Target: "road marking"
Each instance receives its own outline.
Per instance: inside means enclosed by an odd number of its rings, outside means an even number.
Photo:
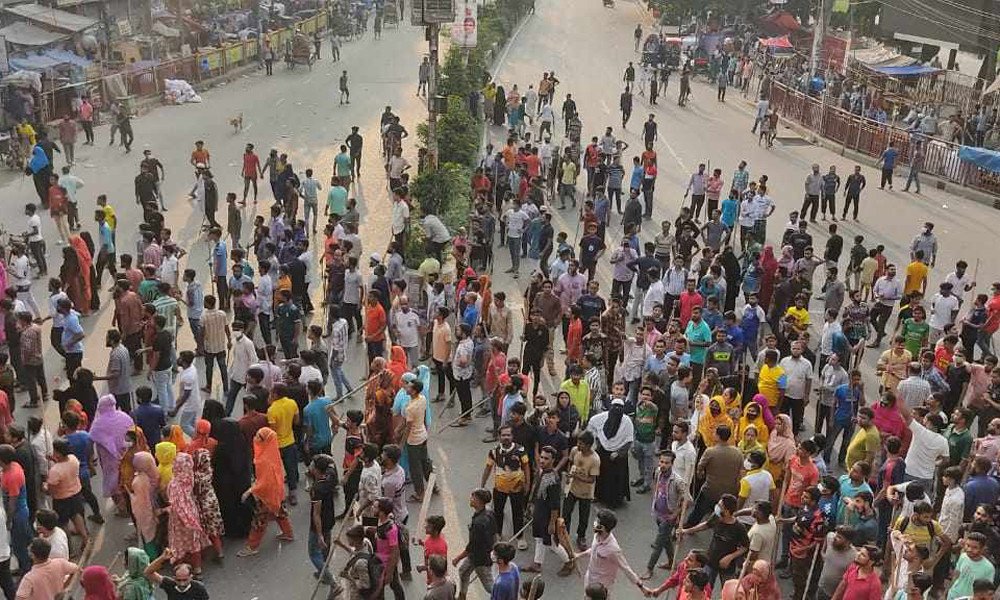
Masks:
[[[446,538],[450,546],[457,548],[464,547],[464,529],[458,513],[456,503],[446,473],[450,469],[448,457],[439,444],[437,450],[439,466],[434,470],[438,475],[438,494],[441,499],[446,524],[445,528]],[[470,591],[476,599],[482,590],[481,586],[470,586]],[[414,528],[423,527],[423,524],[414,524]]]
[[[285,100],[284,96],[275,103],[275,107],[277,107],[281,105]]]

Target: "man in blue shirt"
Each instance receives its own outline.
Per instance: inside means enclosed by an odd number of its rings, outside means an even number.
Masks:
[[[825,461],[830,464],[834,444],[838,436],[843,432],[843,437],[838,457],[839,463],[844,463],[849,445],[854,433],[854,426],[858,408],[862,405],[862,397],[861,372],[855,369],[851,371],[849,383],[838,386],[834,391],[833,423],[830,429],[824,456]]]
[[[113,232],[106,220],[106,215],[103,209],[98,208],[95,212],[95,220],[98,224],[99,234],[99,247],[96,262],[96,288],[100,288],[102,272],[106,268],[114,281],[117,277],[116,268],[116,251],[114,240]]]
[[[878,162],[881,166],[882,177],[881,178],[880,189],[884,189],[887,183],[891,192],[893,188],[892,181],[893,172],[898,153],[894,146],[894,142],[890,141],[888,147],[882,154]]]
[[[700,306],[696,306],[692,310],[691,318],[688,323],[684,334],[690,348],[692,372],[695,384],[700,381],[704,367],[707,348],[712,342],[712,330],[702,317],[702,310]]]
[[[154,448],[161,440],[161,432],[166,423],[165,413],[161,407],[152,403],[152,389],[147,386],[139,386],[135,392],[138,405],[131,415],[135,423],[142,431],[150,448]]]
[[[80,322],[80,314],[72,308],[72,302],[67,298],[60,298],[57,302],[57,311],[64,317],[62,334],[60,339],[66,363],[66,373],[72,379],[76,370],[82,365],[84,331]]]
[[[331,454],[331,447],[333,436],[331,425],[331,418],[338,419],[335,409],[331,406],[332,402],[325,396],[323,382],[313,379],[308,382],[307,387],[310,399],[303,411],[306,441],[309,457],[318,454]]]
[[[222,238],[222,231],[218,228],[213,228],[209,233],[209,237],[210,241],[213,245],[212,256],[212,273],[216,280],[217,294],[220,301],[220,309],[228,311],[230,307],[230,297],[227,279],[229,272],[227,268],[228,250],[226,243]]]
[[[79,417],[71,411],[66,411],[62,417],[62,423],[64,430],[69,432],[63,437],[69,445],[71,454],[75,456],[79,463],[79,477],[82,488],[82,495],[91,509],[93,514],[89,517],[91,521],[100,524],[104,523],[98,501],[92,490],[91,481],[92,474],[91,469],[96,466],[94,458],[93,442],[87,430],[79,429]]]
[[[643,169],[641,165],[640,157],[637,156],[633,158],[633,166],[630,178],[630,192],[634,191],[638,193],[641,187],[643,173]]]

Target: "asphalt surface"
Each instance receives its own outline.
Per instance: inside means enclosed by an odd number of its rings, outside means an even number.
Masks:
[[[245,143],[254,143],[262,160],[271,146],[288,153],[297,172],[312,166],[326,187],[337,147],[355,124],[366,141],[362,177],[358,189],[364,252],[383,251],[391,213],[384,177],[379,167],[378,114],[390,104],[412,134],[425,109],[415,94],[417,67],[426,48],[422,30],[404,24],[375,41],[370,35],[342,46],[340,63],[331,64],[328,44],[324,44],[324,57],[310,71],[277,66],[271,78],[258,71],[205,93],[201,104],[158,108],[132,121],[137,138],[131,155],[108,145],[108,127],[97,128],[98,145],[78,148],[76,174],[84,180],[80,211],[87,226],[97,193],[107,193],[119,216],[119,245],[134,246],[132,232],[141,215],[133,200],[132,183],[144,148],[150,148],[166,167],[167,224],[189,253],[186,265],[206,274],[208,244],[199,235],[201,212],[185,198],[193,180],[188,158],[196,138],[207,142],[220,192],[241,191],[240,159]],[[778,237],[788,212],[800,206],[809,164],[836,165],[843,176],[854,164],[829,151],[802,143],[783,128],[774,150],[758,149],[747,104],[732,88],[727,103],[716,103],[714,90],[701,81],[694,82],[694,99],[685,109],[676,106],[676,78],[652,110],[638,95],[632,120],[623,136],[617,105],[626,62],[640,58],[632,49],[632,31],[637,21],[650,22],[636,4],[622,1],[610,10],[597,1],[538,0],[536,13],[530,17],[498,67],[497,79],[503,86],[537,84],[543,71],[555,70],[560,81],[556,98],[572,93],[578,105],[587,139],[609,125],[632,146],[626,160],[641,148],[640,127],[647,114],[653,111],[660,125],[660,169],[653,223],[676,217],[687,181],[700,161],[722,169],[727,181],[740,160],[747,160],[753,178],[768,174],[777,209],[767,230]],[[877,191],[877,172],[865,168],[870,187],[862,194],[861,221],[840,224],[846,243],[857,233],[885,245],[890,259],[905,266],[910,241],[925,221],[935,221],[940,250],[929,288],[933,290],[960,257],[973,265],[982,256],[978,274],[981,292],[1000,275],[1000,268],[987,261],[1000,221],[1000,215],[988,207],[924,186],[924,195]],[[228,542],[225,566],[206,565],[205,580],[214,597],[261,599],[308,596],[314,584],[306,553],[307,504],[303,493],[292,515],[297,541],[281,545],[268,534],[257,558],[236,558],[241,541]],[[489,446],[481,443],[486,420],[478,419],[474,428],[447,430],[431,437],[431,454],[438,471],[439,493],[433,497],[430,512],[445,515],[447,538],[452,556],[464,546],[469,492],[478,485]],[[633,496],[632,502],[618,511],[618,536],[633,567],[642,571],[654,533],[647,496]],[[22,206],[35,199],[31,181],[6,172],[0,176],[0,204],[7,229],[23,229]],[[89,334],[83,364],[101,374],[107,361],[103,333],[111,322],[111,299],[102,291],[103,310],[84,321]],[[131,528],[125,520],[110,517],[96,540],[96,562],[110,564]],[[509,265],[505,249],[497,248],[494,290],[506,291],[514,314],[519,314],[525,277],[515,281],[502,273]],[[545,577],[568,597],[582,597],[580,578],[556,579],[554,559],[548,556]],[[51,272],[57,272],[59,251],[52,220],[43,215]],[[338,105],[337,80],[341,69],[349,69],[353,102]],[[352,353],[346,371],[351,381],[362,381],[366,368],[362,352]],[[557,211],[556,228],[573,234],[577,225],[573,211]],[[639,598],[639,592],[620,576],[613,597]],[[45,359],[50,380],[61,369],[62,361],[50,350]],[[409,596],[419,597],[425,588],[419,575],[405,587]],[[598,273],[604,295],[610,290],[610,267],[604,263]],[[678,552],[707,545],[707,535],[685,540]],[[242,111],[245,130],[235,134],[227,120]],[[818,247],[825,241],[825,224],[809,228]],[[56,427],[56,408],[50,404],[43,412],[47,425]],[[189,333],[183,328],[177,345],[182,349],[194,346]],[[459,411],[453,409],[435,421],[433,431]],[[43,280],[33,288],[40,303],[46,296]],[[491,127],[488,139],[501,141],[506,132]],[[254,216],[252,204],[244,218],[244,237]],[[406,144],[406,157],[415,164],[415,143]],[[645,227],[641,238],[649,240],[659,227]],[[545,376],[544,390],[553,391],[558,382]],[[23,423],[30,411],[17,407],[16,419]],[[518,563],[530,561],[530,551],[519,553]],[[262,188],[260,210],[271,196]],[[420,507],[410,504],[412,526]],[[866,362],[873,366],[876,352],[868,351]],[[475,583],[470,595],[484,597]],[[612,238],[620,236],[620,227],[612,226]],[[222,394],[218,380],[212,398]],[[658,571],[654,584],[668,574]],[[536,265],[528,260],[521,273]],[[865,380],[873,383],[870,368]]]

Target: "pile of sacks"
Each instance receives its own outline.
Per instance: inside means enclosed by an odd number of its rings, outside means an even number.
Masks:
[[[199,103],[203,100],[195,91],[193,87],[185,80],[178,80],[166,79],[164,82],[164,93],[166,102],[172,104],[180,104],[192,102]]]

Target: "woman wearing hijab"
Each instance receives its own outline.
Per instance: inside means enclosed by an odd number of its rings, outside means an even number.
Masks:
[[[724,311],[727,312],[735,310],[736,299],[739,293],[741,278],[741,270],[739,261],[734,252],[732,246],[726,245],[723,250],[721,257],[721,263],[725,273],[726,285],[726,294],[724,306]]]
[[[80,579],[80,583],[85,593],[84,600],[118,600],[115,588],[107,568],[100,566],[90,566],[83,569]]]
[[[177,452],[185,452],[189,441],[187,437],[179,425],[170,425],[166,435],[163,436],[165,440],[174,444],[176,448]]]
[[[507,96],[503,87],[499,85],[496,88],[493,112],[493,124],[497,126],[503,126],[505,122],[507,114]]]
[[[775,428],[771,433],[767,448],[767,454],[768,460],[767,467],[774,479],[776,485],[780,487],[786,463],[796,453],[796,445],[790,416],[780,413],[776,418]]]
[[[760,414],[769,432],[773,430],[776,424],[775,419],[770,409],[768,402],[767,397],[762,394],[756,394],[753,398],[753,402],[757,404],[760,408]]]
[[[279,540],[289,542],[294,540],[292,526],[285,507],[285,473],[278,448],[276,432],[268,427],[259,429],[254,439],[254,467],[256,478],[252,486],[242,494],[243,502],[252,495],[255,499],[252,527],[246,545],[237,555],[241,557],[256,555],[262,538],[270,520],[276,520],[280,529]]]
[[[195,575],[201,574],[201,550],[212,543],[202,527],[198,508],[194,495],[194,480],[193,459],[190,454],[182,453],[177,455],[173,465],[173,476],[167,486],[167,498],[170,504],[164,509],[168,511],[168,547],[174,551],[175,562],[184,562],[190,564]]]
[[[216,423],[211,434],[219,443],[212,458],[213,476],[213,483],[222,516],[226,534],[231,537],[243,538],[248,534],[250,527],[251,511],[249,505],[241,501],[241,495],[251,486],[251,461],[250,448],[240,430],[237,419],[227,418]]]
[[[81,266],[85,267],[89,266],[87,279],[92,291],[90,307],[92,311],[100,310],[100,303],[99,290],[94,289],[92,282],[96,282],[97,278],[96,269],[92,258],[96,255],[96,248],[91,234],[87,231],[83,231],[78,234],[83,244],[74,244],[72,236],[69,240],[79,254],[82,248],[87,253],[81,256]]]
[[[205,419],[200,419],[196,421],[195,434],[187,446],[185,450],[188,454],[195,455],[199,449],[204,449],[210,453],[210,455],[214,454],[218,442],[210,436],[212,428],[211,423]]]
[[[200,448],[194,452],[194,495],[203,531],[209,538],[219,560],[224,558],[224,551],[222,541],[225,531],[219,503],[213,487],[213,481],[212,456],[206,448]]]
[[[165,495],[169,484],[173,476],[173,467],[178,453],[176,445],[172,442],[166,441],[162,441],[155,446],[155,455],[158,466],[159,479],[158,484],[160,492]]]
[[[125,558],[126,574],[118,581],[118,592],[120,600],[151,600],[154,596],[153,586],[146,576],[144,572],[150,561],[149,555],[140,548],[131,547],[126,549]]]
[[[217,400],[209,399],[205,401],[202,413],[201,418],[207,420],[212,426],[214,429],[215,424],[222,419],[226,418],[225,406]]]
[[[374,405],[376,392],[379,388],[379,383],[380,377],[375,377],[385,371],[387,362],[383,357],[376,357],[371,361],[369,379],[366,385],[365,398],[365,404],[364,411],[367,416],[371,411]]]
[[[90,314],[91,292],[87,277],[85,277],[78,252],[72,247],[66,246],[62,248],[63,261],[60,269],[59,278],[63,285],[63,289],[72,302],[75,310],[79,311],[81,315],[86,316]]]
[[[742,440],[744,431],[749,427],[753,426],[756,430],[756,440],[763,446],[762,451],[765,451],[769,438],[770,431],[765,421],[761,411],[761,406],[755,402],[750,402],[743,408],[743,412],[739,422],[739,427],[737,433],[738,439]]]
[[[777,262],[778,269],[790,274],[794,272],[795,258],[793,248],[789,245],[784,245],[781,250],[781,255]]]
[[[571,438],[575,436],[580,423],[580,415],[578,410],[572,402],[570,394],[566,391],[559,391],[557,395],[556,408],[559,414],[559,420],[558,429]],[[543,420],[542,425],[544,428],[544,415],[541,416]]]
[[[743,453],[744,459],[754,452],[759,452],[766,455],[766,446],[760,442],[758,433],[759,429],[756,425],[750,424],[741,430],[739,440],[737,447]]]
[[[114,497],[117,504],[122,505],[119,486],[119,475],[122,457],[128,449],[126,442],[126,433],[134,428],[134,422],[128,414],[118,409],[115,397],[109,394],[99,399],[97,413],[89,432],[96,449],[102,473],[102,487],[104,497]]]
[[[392,372],[387,369],[380,373],[375,381],[376,387],[373,396],[373,402],[372,407],[366,419],[368,439],[378,447],[380,451],[383,446],[393,442],[392,413],[393,393],[394,389]]]
[[[628,464],[628,452],[634,440],[634,430],[632,421],[624,416],[624,399],[617,398],[612,401],[610,409],[591,418],[588,427],[597,441],[596,450],[600,458],[600,470],[596,484],[595,497],[599,502],[612,509],[621,505],[624,499],[630,499]]]
[[[125,434],[126,444],[126,450],[119,462],[119,493],[124,502],[128,503],[132,490],[132,484],[135,474],[134,463],[134,456],[139,452],[148,452],[149,448],[144,435],[140,427],[134,426]]]
[[[159,521],[156,511],[159,506],[159,489],[160,473],[156,465],[156,461],[150,453],[145,451],[141,451],[136,453],[132,460],[134,475],[131,483],[129,496],[132,515],[139,537],[146,554],[158,556],[157,531]]]
[[[493,302],[492,283],[489,275],[480,275],[478,279],[480,285],[479,296],[481,303],[480,316],[480,320],[485,323],[490,323],[489,317]]]
[[[723,409],[723,400],[720,395],[708,401],[706,409],[702,411],[698,422],[697,433],[700,437],[705,448],[713,447],[716,442],[715,432],[718,426],[725,425],[729,427],[731,431],[735,429],[732,419]]]
[[[781,592],[776,579],[774,569],[767,560],[759,559],[753,562],[751,567],[739,581],[739,586],[736,591],[735,600],[780,600]]]
[[[403,382],[402,377],[409,369],[407,356],[405,351],[401,346],[393,345],[390,352],[390,361],[387,368],[392,374],[393,391],[398,391],[402,386]]]
[[[761,271],[760,290],[758,296],[759,304],[766,313],[769,309],[771,300],[773,294],[778,266],[778,263],[774,255],[774,251],[771,245],[764,246],[760,261]]]

